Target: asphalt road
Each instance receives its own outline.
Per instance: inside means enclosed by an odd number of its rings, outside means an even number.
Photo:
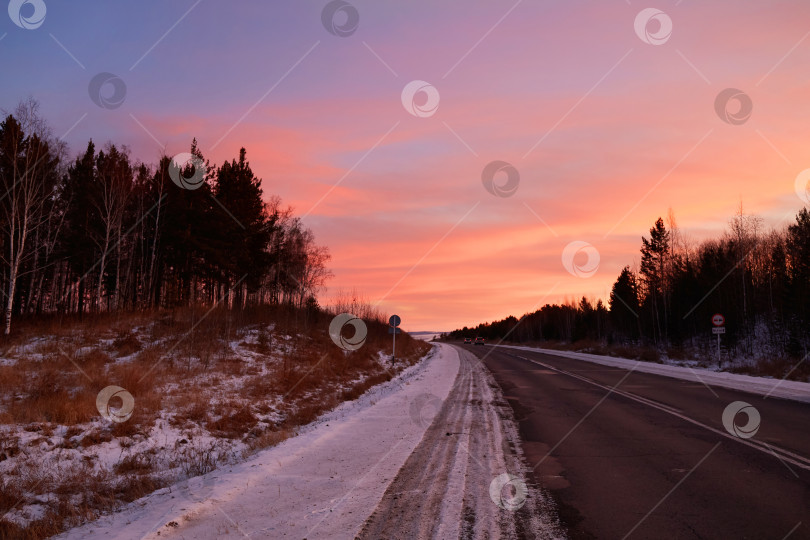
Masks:
[[[643,373],[544,354],[513,349],[461,345],[484,360],[514,410],[525,455],[536,481],[550,491],[556,502],[561,520],[572,538],[810,538],[810,405]],[[735,437],[725,429],[722,419],[725,408],[734,401],[751,403],[761,415],[760,427],[752,438]],[[737,425],[746,424],[746,414],[737,416]]]

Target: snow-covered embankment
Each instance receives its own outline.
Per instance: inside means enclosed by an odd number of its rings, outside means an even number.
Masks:
[[[420,396],[431,395],[443,401],[452,387],[459,369],[459,356],[453,347],[438,345],[426,359],[387,383],[375,387],[355,401],[343,404],[303,429],[299,435],[255,455],[247,461],[159,491],[132,503],[119,512],[67,532],[61,538],[219,538],[225,536],[312,538],[352,538],[378,503],[389,484],[422,438],[428,423],[422,416],[436,411],[419,412]]]

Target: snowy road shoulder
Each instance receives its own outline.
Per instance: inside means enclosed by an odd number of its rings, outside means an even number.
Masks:
[[[810,383],[782,380],[723,372],[710,371],[696,368],[657,364],[620,358],[584,353],[521,346],[503,345],[492,345],[498,347],[539,352],[624,369],[631,369],[637,371],[712,385],[748,392],[765,396],[804,402],[810,402]]]
[[[458,377],[435,419],[388,489],[359,536],[359,540],[417,540],[462,538],[515,540],[525,538],[561,538],[565,535],[559,527],[555,507],[542,487],[529,480],[531,472],[524,459],[512,410],[488,369],[469,350],[459,350],[461,362]]]
[[[386,489],[422,438],[429,423],[423,416],[432,413],[430,399],[445,400],[459,372],[459,355],[453,347],[438,344],[426,359],[387,383],[377,386],[353,402],[345,403],[302,430],[300,434],[254,456],[243,463],[209,473],[201,478],[160,490],[127,506],[121,511],[64,534],[59,538],[219,538],[225,536],[242,536],[284,538],[353,538],[382,497]]]

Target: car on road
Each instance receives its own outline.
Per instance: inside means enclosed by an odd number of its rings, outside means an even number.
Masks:
[[[463,343],[466,344],[471,344],[472,342],[471,338],[465,338]]]
[[[485,343],[485,341],[483,337],[476,337],[474,343],[474,345],[484,345]]]

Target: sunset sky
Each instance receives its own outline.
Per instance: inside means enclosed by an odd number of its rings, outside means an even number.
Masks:
[[[206,158],[217,164],[237,156],[242,145],[266,195],[279,195],[331,250],[334,276],[322,297],[354,288],[386,312],[400,314],[405,330],[445,330],[532,311],[544,303],[586,296],[605,299],[622,266],[637,264],[641,236],[671,207],[684,234],[694,241],[722,234],[740,202],[772,228],[788,222],[803,205],[794,181],[810,164],[810,2],[797,1],[662,1],[646,25],[636,19],[649,4],[633,1],[408,1],[352,0],[343,4],[305,0],[263,2],[194,0],[124,2],[47,0],[17,0],[23,19],[0,21],[0,107],[9,110],[29,95],[37,99],[56,136],[64,136],[73,157],[92,140],[128,145],[134,158],[155,164],[160,156],[187,151],[194,136]],[[114,109],[96,106],[87,90],[92,78],[107,71],[127,85],[122,104]],[[520,180],[512,196],[498,197],[483,187],[482,170],[496,159],[512,165]],[[716,97],[727,88],[740,89],[753,105],[750,118],[728,123],[717,114]],[[415,94],[416,117],[403,106],[403,89],[413,81],[427,81],[438,100],[436,109],[423,92]],[[563,251],[572,242],[588,243],[568,266],[563,265]],[[739,100],[731,100],[724,112],[738,118]],[[354,12],[360,17],[356,29],[347,27]],[[503,172],[494,178],[496,189],[507,179]]]

